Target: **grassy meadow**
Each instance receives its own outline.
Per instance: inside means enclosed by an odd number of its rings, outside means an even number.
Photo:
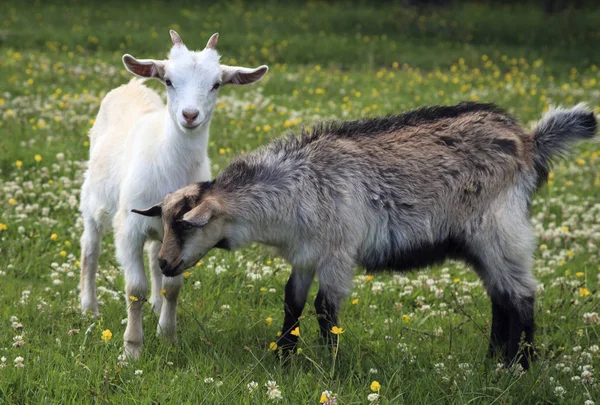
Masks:
[[[600,8],[545,15],[536,4],[503,6],[468,4],[438,9],[409,9],[401,3],[379,6],[362,3],[259,4],[239,1],[176,5],[151,1],[139,7],[127,2],[100,2],[93,6],[84,1],[22,2],[7,0],[0,15],[0,404],[64,403],[329,404],[600,404],[600,259],[600,143],[585,143],[554,167],[548,184],[534,197],[532,223],[539,241],[534,271],[539,283],[535,315],[538,359],[529,372],[505,368],[486,357],[491,319],[490,301],[473,271],[458,261],[412,273],[367,275],[357,268],[353,293],[342,307],[339,326],[344,329],[335,358],[321,343],[312,302],[317,292],[313,285],[300,327],[300,352],[283,364],[271,349],[283,320],[283,294],[290,267],[261,245],[236,252],[214,251],[187,273],[179,304],[178,346],[168,348],[155,335],[157,316],[145,304],[145,345],[139,362],[121,358],[126,302],[122,276],[115,259],[111,234],[105,238],[98,277],[101,318],[80,314],[78,299],[80,218],[78,211],[79,193],[89,149],[88,134],[104,94],[130,79],[121,62],[123,52],[142,58],[162,58],[170,48],[168,29],[176,29],[190,48],[203,48],[211,34],[218,31],[223,63],[254,67],[264,63],[271,68],[264,80],[253,86],[221,88],[212,124],[209,154],[215,175],[236,155],[255,148],[284,133],[323,119],[342,119],[397,113],[425,104],[450,104],[465,100],[497,102],[530,128],[552,104],[569,106],[585,101],[600,114]],[[148,84],[164,93],[161,83]]]

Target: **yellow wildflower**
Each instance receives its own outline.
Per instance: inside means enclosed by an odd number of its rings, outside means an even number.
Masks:
[[[112,338],[112,333],[110,330],[106,329],[107,330],[102,331],[101,339],[104,341],[110,341]]]
[[[34,157],[34,160],[37,162],[41,162],[42,160],[42,156],[40,154],[36,154]]]
[[[52,241],[56,241],[58,239],[58,235],[55,233],[53,233],[50,237],[50,238]]]
[[[66,257],[67,256],[67,252],[63,250],[63,251],[60,252],[60,254],[62,257]]]
[[[270,350],[274,351],[276,350],[278,346],[276,342],[271,342],[269,345]]]
[[[189,271],[185,271],[183,274],[183,275],[185,278],[189,278],[191,276],[191,272]]]
[[[21,160],[17,160],[15,163],[16,167],[18,168],[22,167],[23,163]]]
[[[333,335],[338,335],[343,333],[344,332],[343,328],[337,326],[333,326],[331,329],[331,333],[335,334]]]
[[[8,228],[6,224],[2,223],[0,223],[0,231],[6,231]]]
[[[162,289],[160,292],[161,297],[162,296],[166,293],[166,289]]]
[[[267,326],[271,326],[273,319],[270,317],[268,317],[265,319],[265,323]]]
[[[590,292],[587,288],[583,287],[581,288],[579,288],[579,293],[581,297],[583,297],[587,296],[591,294]]]
[[[130,297],[129,295],[129,300],[133,302],[135,302],[139,300],[136,296],[131,295]]]
[[[15,205],[17,202],[18,201],[14,198],[10,198],[8,201],[9,204],[11,205]]]
[[[582,277],[584,276],[584,272],[576,272],[576,276],[578,277]]]
[[[354,298],[352,301],[353,306],[354,305],[358,304],[359,300],[358,298]]]
[[[295,336],[300,336],[300,331],[299,327],[297,327],[290,332],[290,333]]]
[[[411,318],[410,315],[406,314],[405,313],[402,317],[402,321],[405,323],[408,323],[409,322]]]
[[[374,392],[379,392],[381,388],[380,382],[374,381],[370,384],[370,389]]]
[[[375,278],[371,275],[367,275],[366,277],[365,275],[365,280],[368,281],[374,280],[372,279]]]

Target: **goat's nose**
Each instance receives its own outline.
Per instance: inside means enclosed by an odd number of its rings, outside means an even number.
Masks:
[[[198,116],[199,114],[199,110],[197,109],[191,109],[187,108],[182,110],[182,114],[185,119],[188,123],[192,123]]]
[[[162,269],[160,270],[164,270],[167,265],[167,261],[163,259],[159,258],[158,261],[159,267]]]

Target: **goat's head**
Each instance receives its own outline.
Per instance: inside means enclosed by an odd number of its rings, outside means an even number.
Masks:
[[[175,31],[171,30],[170,34],[173,45],[167,60],[137,59],[128,54],[123,55],[123,63],[128,71],[140,77],[155,78],[163,82],[167,89],[167,100],[169,112],[175,124],[185,131],[190,131],[209,121],[213,112],[218,91],[221,85],[230,84],[236,84],[240,85],[253,83],[261,79],[268,72],[268,67],[263,65],[253,69],[242,67],[221,65],[219,61],[220,57],[216,50],[219,33],[213,34],[203,51],[190,51],[184,44],[181,38]]]
[[[213,182],[192,184],[167,195],[161,203],[144,210],[131,210],[138,214],[148,216],[161,216],[164,230],[163,243],[158,257],[160,267],[164,275],[171,277],[179,275],[187,268],[192,266],[214,247],[229,249],[230,245],[226,237],[227,211],[223,203],[211,190]]]

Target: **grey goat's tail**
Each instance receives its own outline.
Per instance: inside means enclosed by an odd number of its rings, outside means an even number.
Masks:
[[[561,156],[568,151],[570,144],[580,140],[589,139],[593,138],[596,132],[597,126],[597,120],[593,112],[583,104],[579,104],[571,109],[566,109],[558,108],[551,110],[545,114],[535,127],[533,131],[534,141],[534,164],[538,177],[537,186],[539,187],[545,183],[551,168],[554,159]]]

